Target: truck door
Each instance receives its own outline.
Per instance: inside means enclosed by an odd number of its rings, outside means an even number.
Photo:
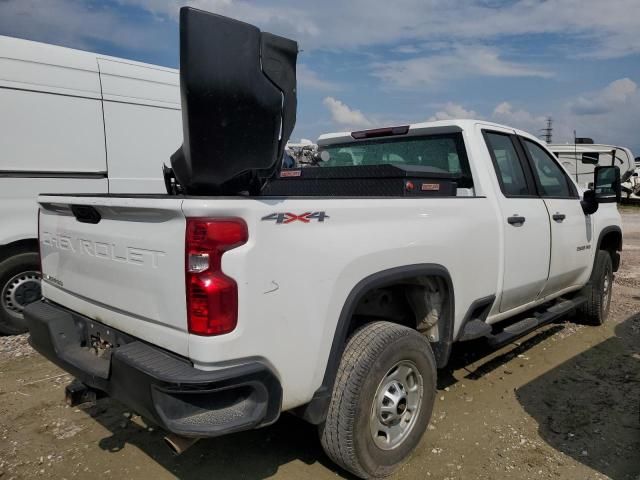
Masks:
[[[545,296],[584,282],[589,275],[592,262],[592,228],[590,217],[585,215],[580,204],[580,199],[577,188],[553,156],[543,147],[531,139],[520,137],[520,141],[531,165],[537,189],[547,208],[551,227],[551,257],[548,281],[541,295]]]
[[[502,294],[500,304],[500,312],[504,312],[536,300],[544,288],[548,277],[550,253],[550,239],[549,217],[543,200],[537,195],[533,176],[517,138],[513,133],[490,130],[483,130],[484,136],[495,170],[500,190],[497,195],[503,224],[504,240],[504,261]]]

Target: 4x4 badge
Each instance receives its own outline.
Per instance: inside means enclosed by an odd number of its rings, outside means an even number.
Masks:
[[[330,218],[324,211],[319,212],[308,212],[301,214],[296,214],[288,212],[282,213],[273,213],[262,218],[261,221],[275,221],[276,224],[288,224],[294,222],[310,223],[311,221],[315,220],[319,222],[324,222],[325,219]]]

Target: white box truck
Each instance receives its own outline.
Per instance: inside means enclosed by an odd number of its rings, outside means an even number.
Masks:
[[[165,191],[161,167],[182,140],[178,70],[4,36],[0,37],[0,334],[14,334],[24,330],[14,322],[22,317],[22,310],[27,303],[40,298],[39,269],[37,237],[37,195],[42,192],[61,193],[79,192],[94,193],[157,193]]]

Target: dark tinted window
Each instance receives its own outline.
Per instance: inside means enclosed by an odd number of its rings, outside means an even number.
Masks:
[[[430,135],[417,137],[387,138],[324,146],[320,147],[320,152],[326,152],[324,156],[326,160],[318,163],[318,167],[335,167],[369,165],[384,165],[384,164],[425,167],[435,173],[447,173],[471,179],[471,175],[461,134],[448,134],[446,135]]]
[[[572,197],[572,189],[570,189],[567,177],[565,173],[552,157],[541,147],[535,143],[527,139],[523,139],[524,145],[532,159],[535,172],[537,174],[540,190],[540,194],[544,197]]]
[[[530,195],[522,165],[518,157],[516,149],[510,136],[493,132],[487,132],[486,137],[488,147],[492,155],[503,193],[507,196],[526,196]]]

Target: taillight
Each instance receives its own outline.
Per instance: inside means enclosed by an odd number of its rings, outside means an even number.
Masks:
[[[186,235],[186,284],[188,327],[190,333],[206,336],[225,334],[234,330],[237,324],[238,306],[238,291],[236,282],[221,271],[221,258],[224,253],[247,242],[248,234],[246,223],[239,218],[187,218]]]

